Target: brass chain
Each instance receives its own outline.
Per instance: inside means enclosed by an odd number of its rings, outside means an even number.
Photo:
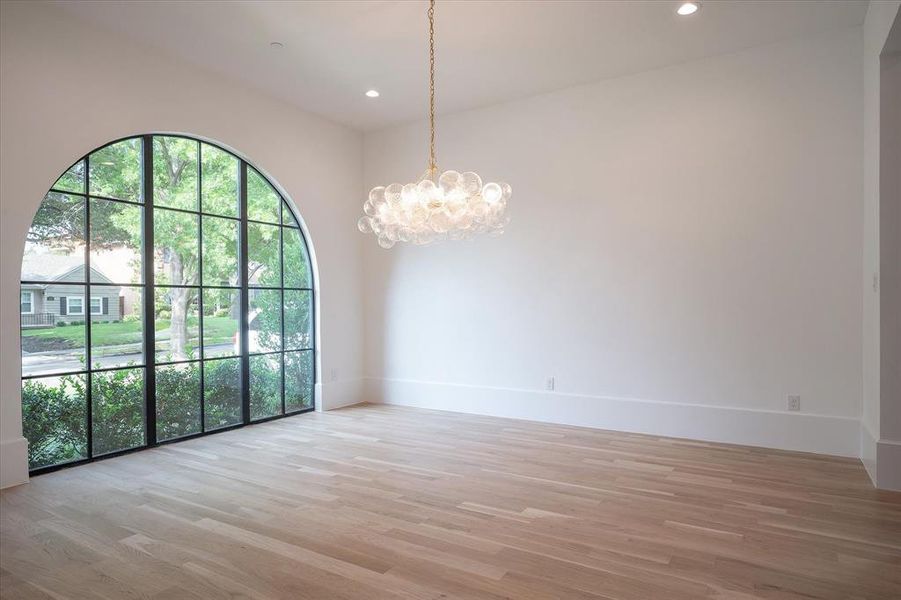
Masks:
[[[430,5],[428,11],[429,26],[430,80],[429,114],[430,124],[430,140],[429,171],[433,173],[437,168],[435,145],[435,63],[434,36],[434,12],[435,0],[430,0]]]

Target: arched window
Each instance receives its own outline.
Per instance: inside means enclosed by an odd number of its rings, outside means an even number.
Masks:
[[[313,409],[315,375],[313,275],[304,236],[290,207],[270,183],[247,162],[212,144],[181,136],[148,135],[112,142],[79,160],[57,180],[44,199],[28,233],[21,274],[21,313],[23,430],[29,442],[29,465],[32,473]]]

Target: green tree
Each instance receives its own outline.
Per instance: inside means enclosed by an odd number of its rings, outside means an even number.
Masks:
[[[238,213],[238,159],[212,146],[179,137],[153,136],[153,151],[154,235],[155,278],[157,286],[175,286],[167,290],[169,303],[170,353],[175,359],[188,358],[188,309],[196,299],[198,285],[235,285],[238,281],[238,229],[235,221],[216,217],[203,217],[203,273],[199,273],[200,259],[199,234],[200,220],[196,215],[166,209],[171,208],[212,213],[235,217]],[[311,287],[306,252],[298,229],[284,229],[284,266],[280,265],[281,253],[278,227],[248,224],[248,245],[251,250],[247,276],[250,283],[279,286],[283,275],[286,287]],[[102,148],[90,156],[90,194],[131,200],[142,200],[142,146],[140,138],[133,138]],[[81,198],[50,192],[38,212],[29,233],[29,241],[69,249],[83,245],[85,238],[84,203]],[[122,203],[95,200],[91,206],[90,236],[92,251],[100,251],[126,246],[140,254],[142,243],[142,212]],[[279,221],[281,199],[264,178],[252,169],[248,169],[248,213],[250,218],[275,223]],[[73,191],[84,191],[84,162],[78,162],[53,187]],[[284,223],[297,226],[289,210],[285,208],[281,215]],[[308,306],[298,316],[303,322],[308,321],[310,310]]]
[[[181,286],[199,283],[199,223],[196,215],[160,209],[156,211],[154,217],[154,256],[157,272],[158,285],[165,284]],[[188,210],[199,210],[199,200],[197,192],[198,162],[198,142],[181,138],[155,136],[153,140],[153,168],[154,206],[178,208]],[[172,287],[167,290],[170,304],[170,342],[169,351],[175,360],[187,359],[188,321],[188,308],[197,298],[196,288]]]
[[[198,211],[198,141],[155,135],[153,142],[153,184],[155,205],[161,207],[154,215],[154,258],[158,285],[186,286],[199,285],[199,222],[195,215],[163,209],[167,207]],[[132,200],[141,200],[141,145],[139,139],[130,139],[108,146],[90,156],[90,194]],[[29,241],[69,250],[85,243],[84,202],[80,198],[50,192],[39,210],[29,232]],[[142,212],[120,203],[97,200],[91,204],[90,234],[92,251],[101,251],[125,246],[139,253],[142,246]],[[204,161],[204,175],[210,182],[203,186],[211,206],[237,205],[237,160],[222,151],[212,153],[213,159]],[[195,288],[173,287],[168,290],[170,317],[170,352],[175,359],[187,358],[188,308],[198,295]],[[210,275],[235,269],[237,240],[234,236],[213,236],[204,244],[206,253],[205,273]],[[84,192],[84,162],[79,162],[62,177],[54,188]]]

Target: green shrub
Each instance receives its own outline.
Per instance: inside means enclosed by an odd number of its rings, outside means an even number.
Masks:
[[[292,352],[285,354],[285,399],[286,411],[290,412],[301,409],[312,407],[314,403],[314,380],[315,376],[314,357],[312,350],[302,352]]]
[[[135,368],[95,373],[91,377],[92,418],[93,422],[93,454],[98,455],[139,446],[145,444],[144,405],[143,383],[144,368]]]
[[[200,432],[200,369],[197,362],[190,364],[156,368],[157,434],[159,440],[165,440]]]
[[[212,429],[242,422],[240,378],[240,359],[230,359],[216,360],[205,363],[204,370],[204,380],[205,424],[207,429]]]
[[[22,390],[23,428],[29,443],[28,451],[30,468],[34,469],[87,457],[86,375],[25,379]],[[91,379],[94,456],[140,446],[145,443],[144,388],[144,367],[92,373]],[[200,362],[156,368],[157,435],[160,441],[200,432]],[[241,384],[241,358],[210,360],[204,365],[205,423],[207,430],[240,423],[242,419]],[[281,413],[281,378],[279,358],[271,356],[251,357],[251,411],[253,419]],[[313,353],[289,353],[285,358],[287,366],[286,398],[290,411],[312,405]]]
[[[32,379],[24,381],[22,390],[23,434],[28,441],[29,468],[34,469],[87,457],[86,410],[85,384],[83,376],[66,376],[61,378]],[[58,385],[51,385],[55,380]]]
[[[281,413],[281,362],[279,355],[250,356],[250,401],[251,419],[257,419]]]

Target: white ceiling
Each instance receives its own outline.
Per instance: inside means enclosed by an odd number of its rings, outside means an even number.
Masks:
[[[675,16],[676,1],[481,1],[439,0],[436,10],[438,112],[453,112],[570,86],[787,39],[862,24],[867,8],[865,0],[829,1],[706,1],[700,11],[691,17]],[[335,121],[366,131],[425,117],[427,106],[427,3],[423,1],[361,0],[354,1],[150,2],[60,2],[64,8],[88,20],[159,47],[187,61],[218,71]],[[363,95],[370,88],[379,89],[382,97],[372,100]],[[282,50],[272,50],[271,40],[285,43]]]

